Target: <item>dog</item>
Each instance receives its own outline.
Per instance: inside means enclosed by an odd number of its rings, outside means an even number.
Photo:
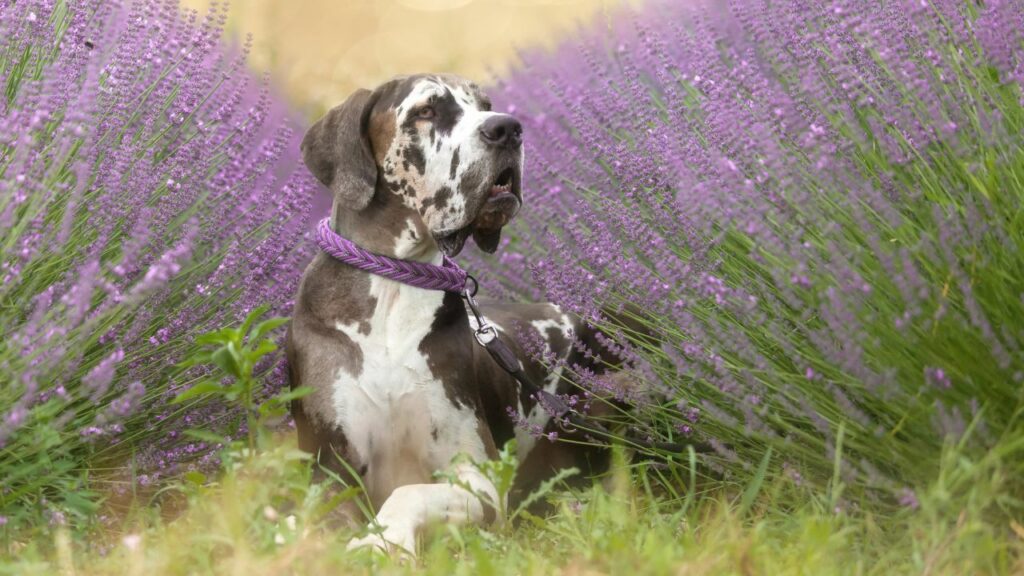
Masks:
[[[362,482],[383,531],[350,541],[349,546],[415,553],[416,535],[435,522],[495,523],[498,493],[492,482],[469,462],[454,458],[461,453],[476,461],[496,458],[498,448],[515,437],[519,467],[512,498],[521,498],[562,468],[578,467],[584,478],[607,467],[608,451],[600,446],[554,442],[529,431],[555,432],[556,424],[542,406],[520,398],[519,384],[474,341],[472,320],[459,294],[419,288],[365,272],[320,253],[309,264],[300,283],[286,342],[291,387],[308,386],[314,391],[291,404],[300,448],[315,455],[319,470],[332,471],[350,484]],[[424,74],[396,77],[373,90],[360,89],[308,129],[301,146],[306,167],[333,193],[332,230],[366,250],[392,258],[437,264],[459,253],[470,236],[485,253],[498,249],[501,230],[521,208],[524,158],[522,126],[513,116],[491,110],[491,101],[475,83],[454,75]],[[549,303],[515,303],[480,299],[482,311],[520,358],[528,375],[548,392],[565,395],[575,389],[562,370],[575,364],[600,373],[601,367],[586,350],[601,348],[585,324]],[[548,357],[562,361],[552,372],[530,358],[514,338],[524,330],[547,348]],[[436,471],[445,471],[456,482],[435,480]]]

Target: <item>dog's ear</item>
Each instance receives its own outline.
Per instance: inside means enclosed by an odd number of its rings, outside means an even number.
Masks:
[[[490,230],[475,229],[473,233],[473,238],[478,247],[485,252],[491,254],[495,253],[500,242],[501,228]]]
[[[309,170],[319,181],[332,190],[337,201],[354,210],[361,210],[368,205],[373,196],[377,178],[377,169],[368,133],[370,115],[377,99],[377,93],[361,88],[354,93],[342,104],[332,109],[309,129],[301,144],[303,159]]]

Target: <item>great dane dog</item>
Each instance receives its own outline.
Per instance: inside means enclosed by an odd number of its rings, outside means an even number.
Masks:
[[[517,383],[475,342],[465,304],[458,294],[418,288],[362,271],[320,252],[307,267],[297,295],[287,345],[292,387],[309,386],[315,391],[292,404],[300,448],[315,454],[319,465],[352,482],[357,473],[376,509],[382,532],[351,541],[350,545],[414,552],[416,534],[430,522],[494,522],[495,485],[464,459],[452,459],[461,453],[477,461],[496,457],[498,447],[516,437],[520,466],[513,497],[524,495],[561,468],[576,466],[586,475],[607,466],[607,451],[599,447],[551,441],[528,431],[556,429],[543,407],[521,402]],[[309,129],[301,146],[309,171],[333,192],[332,230],[370,252],[398,259],[441,264],[443,254],[455,256],[470,236],[485,253],[497,250],[501,229],[522,206],[522,125],[512,116],[491,110],[490,99],[473,83],[456,76],[427,74],[394,78],[373,90],[358,90]],[[548,347],[548,357],[599,371],[582,349],[598,347],[587,327],[554,305],[480,300],[483,311],[510,345],[525,330]],[[556,368],[551,374],[514,344],[528,374],[548,392],[567,393],[574,387]],[[459,479],[455,482],[435,479],[437,470]]]

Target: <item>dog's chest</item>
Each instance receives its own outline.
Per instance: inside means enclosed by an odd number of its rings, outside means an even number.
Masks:
[[[431,329],[444,296],[443,292],[423,290],[375,276],[371,280],[370,296],[377,301],[369,321],[335,325],[336,329],[345,334],[358,346],[362,357],[361,369],[357,374],[343,367],[337,374],[332,396],[338,422],[361,465],[366,467],[369,482],[376,480],[389,484],[394,481],[429,481],[432,471],[446,466],[456,453],[463,451],[480,457],[483,450],[474,413],[470,408],[453,404],[445,393],[444,384],[430,369],[430,358],[421,350],[421,343],[431,336]]]

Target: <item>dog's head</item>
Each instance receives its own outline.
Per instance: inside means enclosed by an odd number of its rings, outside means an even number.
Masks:
[[[501,229],[520,209],[523,156],[521,124],[510,115],[492,112],[489,98],[473,83],[452,75],[421,75],[395,78],[372,91],[359,90],[317,122],[304,137],[302,148],[304,160],[314,176],[334,192],[336,206],[358,213],[375,202],[392,200],[379,195],[394,195],[421,220],[422,226],[445,254],[454,255],[461,251],[467,237],[472,235],[480,248],[492,254],[497,248]]]

